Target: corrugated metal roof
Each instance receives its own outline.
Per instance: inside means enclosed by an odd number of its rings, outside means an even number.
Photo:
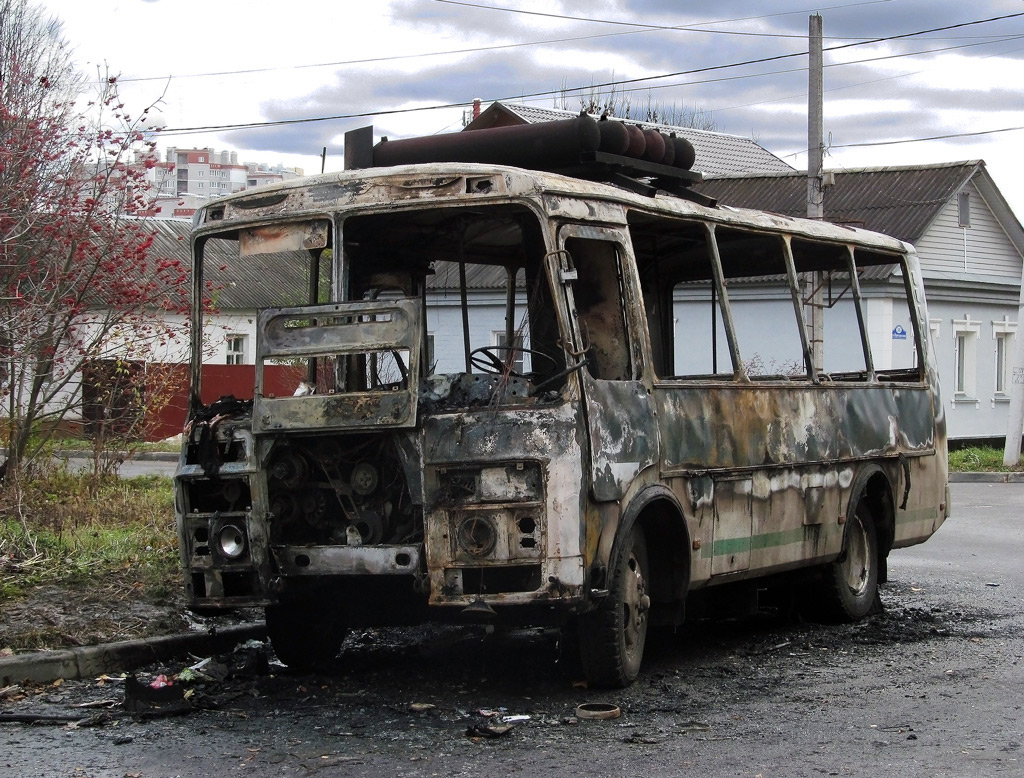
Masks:
[[[782,160],[750,139],[726,134],[669,125],[630,121],[629,123],[685,138],[693,144],[696,158],[694,169],[707,176],[769,172],[789,172],[794,169]],[[577,116],[578,112],[549,108],[543,108],[508,102],[497,102],[489,106],[474,123],[479,122],[481,127],[492,126],[487,112],[505,111],[530,124],[560,120]],[[467,129],[473,129],[472,123]]]
[[[943,207],[985,165],[980,160],[930,165],[852,169],[834,172],[835,184],[826,188],[824,198],[824,217],[826,221],[865,228],[913,243],[918,241]],[[704,181],[694,186],[697,191],[716,198],[721,205],[758,209],[791,216],[806,216],[807,173],[796,171],[786,174],[759,176],[727,176]]]

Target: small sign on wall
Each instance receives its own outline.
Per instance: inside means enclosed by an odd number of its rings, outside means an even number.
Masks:
[[[892,340],[907,340],[907,332],[902,325],[897,324],[894,328],[892,332]]]

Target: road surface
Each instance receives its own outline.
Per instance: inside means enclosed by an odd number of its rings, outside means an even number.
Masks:
[[[560,667],[555,636],[540,630],[488,634],[481,628],[364,631],[350,637],[333,673],[298,676],[271,664],[271,675],[247,675],[197,688],[196,709],[186,715],[154,719],[120,718],[93,726],[0,724],[0,776],[104,778],[225,775],[472,776],[725,776],[816,778],[823,776],[1018,776],[1024,774],[1024,564],[1024,484],[954,484],[954,517],[925,545],[892,553],[882,613],[856,625],[812,625],[770,614],[730,621],[692,623],[682,635],[653,640],[640,680],[626,691],[589,690],[579,685],[573,669]],[[83,700],[119,699],[118,684],[68,683],[30,701],[33,706],[64,712]],[[616,704],[623,715],[608,721],[578,720],[575,706],[585,702]],[[491,738],[478,728],[494,722],[490,712],[527,716],[505,735]],[[181,665],[146,668],[149,674],[180,671]]]

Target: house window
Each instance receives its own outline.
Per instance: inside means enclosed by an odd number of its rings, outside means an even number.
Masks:
[[[994,357],[995,366],[994,387],[994,393],[1003,400],[1010,392],[1010,379],[1017,324],[1009,321],[1008,316],[1004,316],[1003,321],[993,321]]]
[[[524,355],[522,350],[524,345],[522,335],[516,335],[513,342],[511,370],[516,374],[520,375],[524,375]],[[493,332],[494,337],[493,342],[498,348],[498,355],[502,360],[507,362],[509,355],[509,351],[504,348],[508,342],[505,332]]]
[[[435,337],[433,333],[427,333],[426,352],[426,356],[427,374],[434,374],[436,366],[435,355]]]
[[[959,226],[966,228],[971,226],[970,209],[970,191],[962,191],[958,193],[958,206]]]
[[[972,321],[969,315],[963,319],[953,321],[954,348],[955,356],[954,387],[954,400],[972,400],[977,397],[976,382],[976,356],[978,336],[980,331],[980,322]]]
[[[243,335],[228,335],[226,338],[226,364],[231,365],[237,365],[246,364],[246,346],[247,336]]]

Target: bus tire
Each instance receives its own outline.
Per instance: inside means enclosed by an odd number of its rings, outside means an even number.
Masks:
[[[645,536],[642,528],[634,523],[620,550],[612,570],[608,594],[595,609],[581,616],[579,620],[580,655],[584,674],[589,683],[596,686],[622,688],[633,682],[639,673],[648,630],[650,602],[648,592],[648,560]]]
[[[289,600],[275,605],[267,606],[265,610],[267,633],[277,658],[292,670],[306,672],[324,668],[336,657],[347,632],[341,619],[335,614],[324,614],[318,599],[313,602]]]
[[[860,620],[872,611],[878,594],[879,564],[877,533],[866,491],[862,491],[846,523],[843,546],[840,556],[828,566],[825,577],[824,606],[824,616],[830,620],[847,622]]]

